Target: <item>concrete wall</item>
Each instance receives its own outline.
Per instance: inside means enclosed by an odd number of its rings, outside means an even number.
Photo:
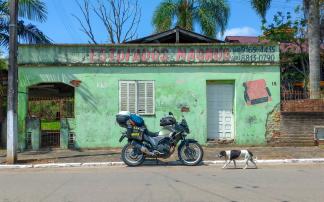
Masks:
[[[280,102],[280,74],[279,67],[275,65],[271,66],[234,65],[214,66],[202,65],[174,67],[156,67],[151,64],[144,67],[80,67],[76,66],[64,67],[57,66],[49,67],[31,67],[19,68],[19,147],[24,148],[25,123],[27,103],[27,87],[42,82],[61,82],[69,84],[71,80],[81,80],[80,86],[75,88],[75,122],[76,146],[83,148],[108,147],[122,146],[118,141],[122,130],[115,122],[115,116],[119,109],[119,95],[118,80],[155,80],[155,88],[156,112],[154,116],[143,116],[150,130],[159,130],[159,119],[171,110],[179,120],[181,116],[180,106],[189,106],[191,112],[185,113],[191,131],[190,138],[195,138],[201,143],[205,143],[207,138],[206,87],[206,81],[219,80],[234,81],[235,85],[234,113],[235,119],[236,144],[265,144],[266,125],[267,117]],[[257,104],[248,104],[244,97],[245,88],[244,83],[258,80],[264,80],[271,94],[271,100]]]

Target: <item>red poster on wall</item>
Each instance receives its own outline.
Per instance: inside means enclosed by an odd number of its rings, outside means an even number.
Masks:
[[[262,79],[258,80],[248,81],[243,84],[245,88],[244,96],[245,100],[248,105],[253,105],[257,104],[271,101],[271,95],[270,91],[266,85],[266,83],[264,79]]]

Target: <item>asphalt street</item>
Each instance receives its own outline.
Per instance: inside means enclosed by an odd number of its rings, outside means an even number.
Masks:
[[[259,202],[272,201],[283,202],[302,201],[309,202],[324,201],[324,165],[319,163],[314,165],[298,165],[262,166],[258,169],[223,169],[219,166],[201,166],[195,167],[173,166],[145,166],[133,168],[127,167],[81,168],[31,169],[22,169],[0,170],[0,201],[6,202],[43,201],[67,202],[86,201],[98,201],[121,202],[125,201],[144,202],[177,202],[186,201],[190,202],[227,201],[232,202],[236,201]]]

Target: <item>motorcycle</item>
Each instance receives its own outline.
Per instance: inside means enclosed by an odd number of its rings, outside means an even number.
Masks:
[[[163,128],[158,132],[153,133],[148,130],[145,124],[141,127],[132,126],[131,130],[128,126],[128,132],[123,132],[118,142],[122,142],[125,137],[129,142],[123,147],[121,156],[126,165],[131,166],[137,166],[142,164],[146,157],[153,158],[169,158],[174,153],[179,142],[180,142],[177,150],[179,159],[184,165],[193,166],[197,165],[203,160],[203,150],[200,144],[195,140],[186,138],[190,131],[186,120],[183,115],[181,121],[177,122],[173,114],[169,111],[169,115],[164,117],[160,121],[160,125]],[[119,125],[125,128],[127,124],[125,124],[129,119],[127,115],[117,115],[116,120]]]

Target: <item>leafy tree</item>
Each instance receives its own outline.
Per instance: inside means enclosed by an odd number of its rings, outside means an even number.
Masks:
[[[0,56],[0,71],[3,70],[7,69],[8,67],[7,60],[3,58],[1,58],[1,53]]]
[[[154,13],[153,20],[153,24],[155,28],[156,32],[160,32],[165,31],[170,29],[174,24],[188,30],[194,30],[194,24],[197,23],[199,24],[204,34],[211,37],[215,37],[217,32],[221,32],[223,34],[227,26],[228,20],[230,13],[230,9],[227,0],[216,0],[218,1],[210,0],[163,0],[157,8]]]
[[[260,40],[268,40],[274,42],[281,42],[281,47],[285,50],[280,53],[281,78],[283,90],[290,90],[294,89],[294,84],[297,82],[301,82],[304,84],[303,89],[304,97],[308,97],[308,92],[310,88],[310,70],[308,49],[307,42],[308,42],[307,38],[308,34],[307,29],[307,21],[306,17],[302,11],[302,7],[298,6],[295,10],[296,17],[294,20],[289,12],[285,14],[279,12],[275,15],[273,19],[273,23],[263,27],[264,35]],[[324,66],[323,61],[319,64],[323,67]]]
[[[18,33],[18,38],[19,42],[26,43],[34,44],[51,43],[51,40],[41,31],[34,25],[30,23],[26,24],[23,19],[40,22],[44,22],[46,20],[47,12],[46,7],[44,2],[40,0],[19,0],[19,11],[18,13],[19,17],[17,25]],[[0,45],[8,48],[9,38],[9,15],[8,0],[0,0]]]
[[[324,0],[303,0],[304,11],[307,21],[307,34],[309,50],[308,52],[310,68],[309,74],[310,76],[310,98],[315,99],[320,98],[320,13],[324,14],[323,13]],[[252,6],[256,11],[263,19],[263,25],[265,22],[265,16],[267,11],[270,7],[271,3],[271,0],[251,0]]]

